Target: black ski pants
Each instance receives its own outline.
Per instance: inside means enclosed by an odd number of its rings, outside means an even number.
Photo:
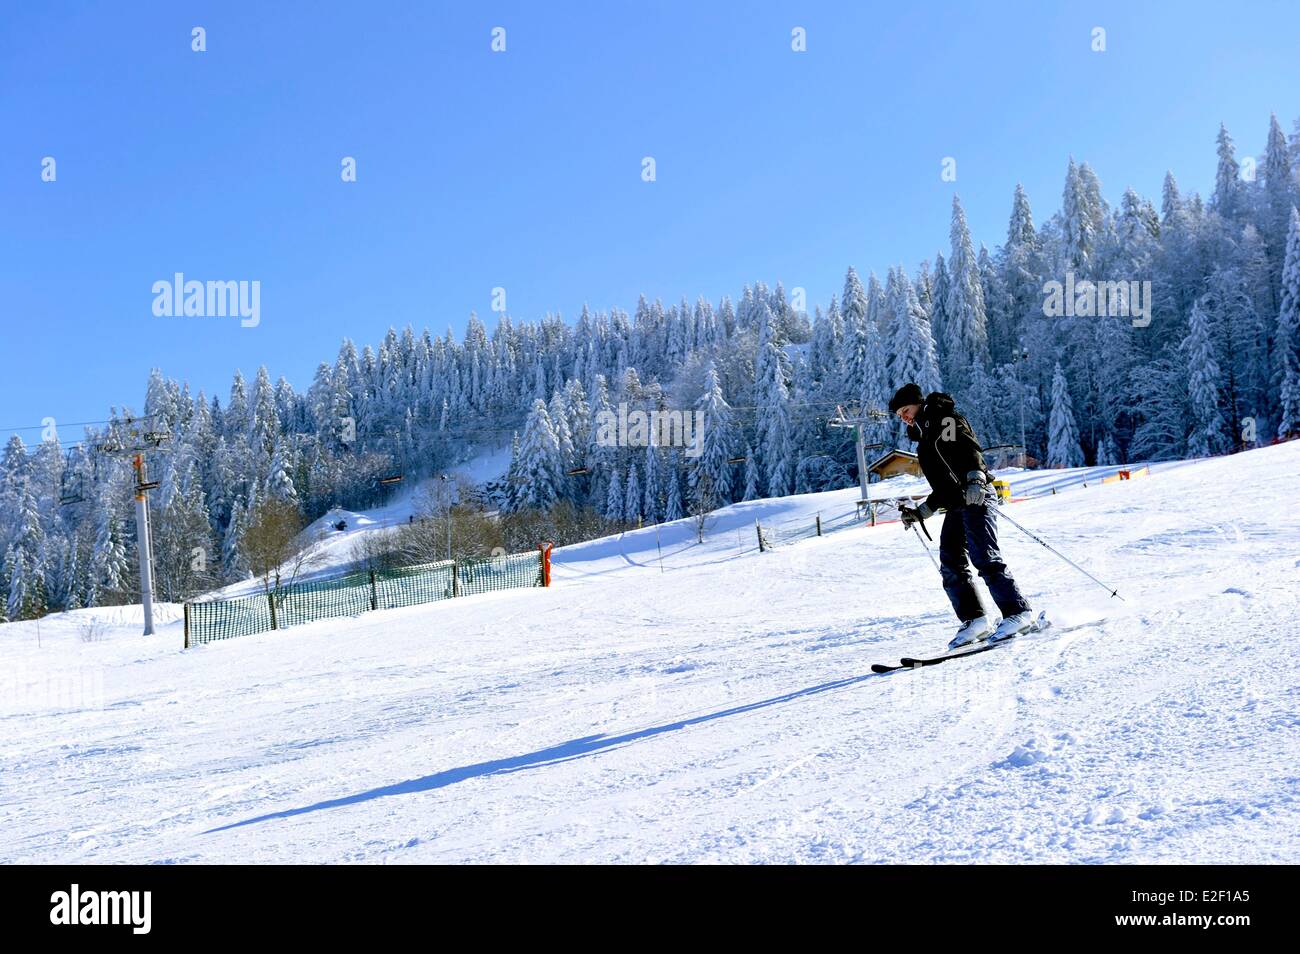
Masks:
[[[1007,569],[998,546],[996,505],[990,493],[986,497],[985,503],[977,506],[962,506],[947,510],[940,534],[940,563],[944,589],[957,616],[963,623],[985,614],[973,579],[971,564],[978,571],[1003,617],[1027,611],[1031,609]]]

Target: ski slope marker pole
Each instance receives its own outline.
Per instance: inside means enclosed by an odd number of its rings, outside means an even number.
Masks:
[[[1005,513],[999,506],[995,511],[999,518],[1005,519],[1035,541],[1094,582],[1110,592],[1111,596],[1126,602],[1123,597],[1118,594],[1118,590],[1101,581],[1045,542],[1041,538]]]

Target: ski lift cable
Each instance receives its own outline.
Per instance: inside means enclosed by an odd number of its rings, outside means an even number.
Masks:
[[[138,414],[128,415],[102,420],[92,420],[61,423],[55,421],[54,428],[88,426],[107,424],[118,424],[149,420],[159,415],[155,414]],[[0,431],[4,433],[45,429],[51,425],[42,423],[33,425],[21,425],[0,427]]]
[[[75,421],[62,423],[54,422],[55,429],[63,428],[131,423],[148,420],[158,416],[156,413],[121,416],[107,419]],[[853,402],[840,399],[820,401],[787,401],[785,407],[830,407]],[[0,433],[20,432],[45,429],[52,425],[44,424],[18,425],[0,427]],[[730,411],[751,411],[765,409],[760,405],[728,405]],[[85,442],[77,441],[62,445],[70,447]],[[515,428],[496,428],[496,430],[511,430]],[[480,432],[491,428],[476,428]]]

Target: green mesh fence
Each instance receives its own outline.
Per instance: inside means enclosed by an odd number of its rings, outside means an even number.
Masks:
[[[258,595],[206,602],[187,603],[185,607],[187,646],[202,642],[236,637],[264,631],[271,629],[270,605],[265,595]]]
[[[377,608],[392,608],[420,604],[454,597],[456,565],[452,560],[440,563],[376,572]],[[532,557],[533,562],[537,563],[537,557]]]
[[[541,554],[523,553],[473,560],[459,560],[370,572],[360,572],[288,585],[271,597],[264,594],[185,604],[185,633],[186,647],[333,617],[354,616],[370,610],[400,607],[505,589],[545,585]]]
[[[276,627],[282,628],[326,618],[357,615],[372,609],[372,591],[368,573],[354,573],[341,577],[315,580],[284,587],[276,598]]]
[[[459,595],[470,595],[501,589],[542,585],[540,558],[529,554],[515,554],[479,560],[460,561],[458,569],[459,577],[458,583]]]

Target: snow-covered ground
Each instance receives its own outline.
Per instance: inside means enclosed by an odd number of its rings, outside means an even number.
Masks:
[[[717,515],[702,546],[687,521],[556,551],[553,585],[334,620],[182,651],[176,607],[161,606],[158,636],[138,636],[138,609],[85,611],[0,628],[0,862],[651,861],[688,862],[1300,862],[1300,509],[1294,505],[1300,441],[1227,458],[1156,468],[1149,477],[1103,485],[1056,471],[1022,475],[1009,513],[1121,591],[1122,604],[1008,526],[1003,536],[1008,562],[1032,601],[1055,616],[1059,628],[979,656],[922,671],[872,675],[869,664],[942,646],[953,624],[933,567],[915,538],[895,524],[844,526],[855,491],[738,504]],[[836,532],[756,552],[753,519],[799,527],[818,511]]]

